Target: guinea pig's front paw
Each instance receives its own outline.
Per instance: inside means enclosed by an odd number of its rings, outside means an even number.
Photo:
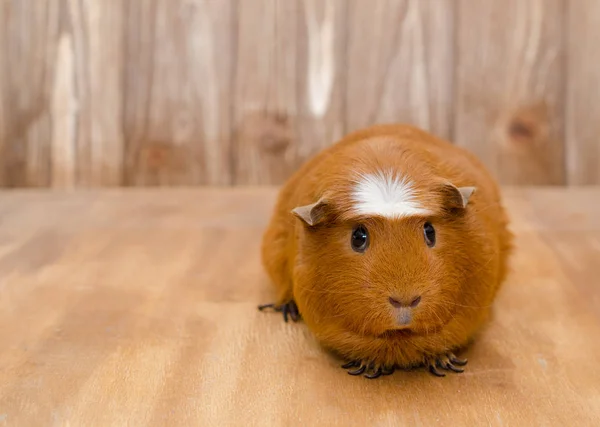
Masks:
[[[438,368],[457,373],[461,373],[464,372],[464,369],[458,368],[467,365],[467,359],[458,359],[454,354],[449,352],[443,355],[438,356],[427,359],[426,364],[430,373],[438,377],[445,377],[445,374],[439,371]]]
[[[389,367],[373,363],[369,363],[361,361],[352,361],[342,365],[342,369],[348,369],[348,374],[356,376],[363,374],[365,378],[372,379],[378,378],[382,375],[390,375],[394,373],[395,369],[394,367]]]
[[[283,316],[285,322],[288,322],[288,315],[292,320],[292,321],[296,322],[300,319],[300,315],[296,304],[294,300],[290,300],[289,302],[279,305],[277,305],[274,303],[259,305],[258,308],[261,311],[270,308],[277,312],[282,312]]]

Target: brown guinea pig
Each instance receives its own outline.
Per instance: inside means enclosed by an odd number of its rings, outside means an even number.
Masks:
[[[426,366],[434,375],[443,376],[441,369],[458,372],[466,362],[452,354],[466,345],[485,322],[498,289],[505,278],[512,239],[496,183],[475,156],[460,148],[417,128],[401,125],[378,125],[350,134],[305,163],[281,189],[274,214],[264,236],[262,248],[263,263],[278,292],[276,302],[258,308],[272,307],[294,320],[302,319],[323,345],[348,361],[344,367],[352,374],[373,378],[393,372],[396,367]]]

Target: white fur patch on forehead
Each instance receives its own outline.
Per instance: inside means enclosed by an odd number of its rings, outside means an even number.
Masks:
[[[354,208],[357,213],[363,215],[373,215],[394,218],[417,215],[425,215],[430,212],[419,203],[416,197],[417,193],[413,183],[405,177],[401,177],[392,171],[384,172],[380,171],[372,174],[361,175],[354,188],[351,195],[355,204]]]

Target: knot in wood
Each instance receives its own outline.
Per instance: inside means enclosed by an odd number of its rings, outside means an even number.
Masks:
[[[527,147],[539,146],[545,143],[548,137],[548,127],[546,106],[542,103],[540,104],[523,107],[517,110],[507,122],[506,133],[507,131],[508,142],[514,146]]]
[[[293,139],[292,130],[287,116],[283,114],[262,114],[249,116],[245,119],[243,127],[242,135],[247,135],[259,149],[263,152],[279,155],[287,150],[291,144]]]
[[[150,169],[155,169],[153,170],[164,168],[170,161],[172,148],[165,144],[152,144],[148,146],[143,148],[140,154],[143,164]]]
[[[264,117],[263,128],[261,131],[260,145],[265,151],[276,154],[279,154],[283,152],[290,146],[292,137],[287,115],[281,114],[275,114]]]
[[[512,138],[517,140],[530,139],[534,138],[535,131],[530,124],[524,122],[517,119],[511,122],[509,126],[509,133]]]

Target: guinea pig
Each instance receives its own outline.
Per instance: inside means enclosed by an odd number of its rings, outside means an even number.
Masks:
[[[343,367],[351,374],[373,378],[393,373],[396,368],[426,367],[435,376],[444,376],[443,371],[463,372],[466,361],[454,355],[466,347],[489,318],[492,303],[507,274],[509,255],[512,249],[512,237],[497,183],[477,158],[467,151],[416,127],[405,125],[377,125],[351,133],[316,155],[299,168],[281,188],[272,217],[262,240],[262,262],[276,290],[275,302],[258,306],[261,310],[270,307],[295,321],[301,318],[322,345],[348,362]]]

